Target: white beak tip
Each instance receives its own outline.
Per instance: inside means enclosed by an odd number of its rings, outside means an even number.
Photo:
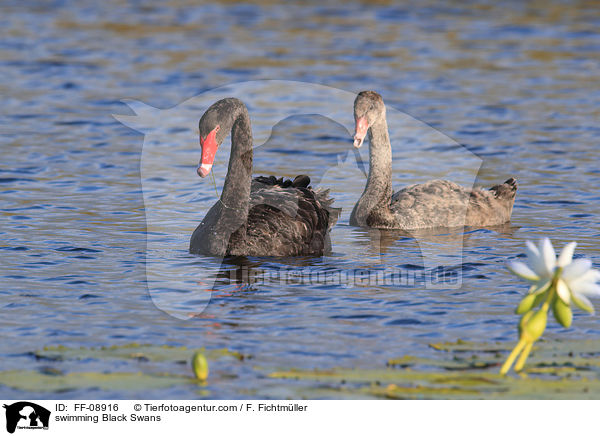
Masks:
[[[212,164],[202,164],[198,166],[197,171],[198,175],[203,178],[207,176],[210,172],[212,168]]]

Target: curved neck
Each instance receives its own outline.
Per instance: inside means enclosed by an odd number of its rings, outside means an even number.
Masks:
[[[368,179],[365,189],[361,198],[369,198],[371,207],[390,204],[392,193],[392,154],[387,123],[384,115],[373,124],[368,130],[368,134],[370,142],[369,157],[370,163]]]
[[[231,148],[228,169],[221,197],[221,201],[228,213],[243,214],[244,218],[248,215],[249,200],[251,187],[253,151],[252,146],[252,136],[250,120],[248,112],[244,104],[236,105],[233,115],[232,113],[233,124],[231,128]]]

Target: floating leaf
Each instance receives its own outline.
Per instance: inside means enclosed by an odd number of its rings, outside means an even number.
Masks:
[[[0,384],[19,390],[35,392],[60,392],[81,389],[99,389],[107,391],[131,391],[161,389],[165,389],[176,385],[190,383],[190,378],[180,376],[165,374],[123,373],[78,372],[59,375],[52,375],[30,370],[0,371]]]
[[[600,371],[600,341],[553,341],[549,342],[539,341],[528,361],[527,377],[503,377],[496,373],[508,351],[508,344],[470,342],[460,341],[432,344],[432,348],[442,352],[439,359],[423,358],[416,356],[402,356],[387,360],[387,367],[375,369],[347,368],[313,369],[283,369],[265,372],[273,379],[287,380],[288,392],[293,388],[299,398],[331,398],[458,399],[600,399],[600,381],[597,376]]]
[[[159,362],[178,361],[188,363],[194,351],[184,347],[130,343],[130,344],[106,347],[90,348],[69,348],[62,346],[50,346],[34,353],[37,358],[53,360],[77,360],[94,359],[103,360],[108,359],[133,360]],[[232,357],[239,360],[243,360],[248,357],[236,352],[225,349],[209,349],[201,348],[199,351],[203,353],[207,358],[212,360],[224,357]]]

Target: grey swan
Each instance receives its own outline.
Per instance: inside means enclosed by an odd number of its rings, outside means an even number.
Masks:
[[[329,190],[312,191],[309,176],[301,175],[292,180],[272,177],[259,177],[252,179],[253,144],[250,119],[247,109],[243,102],[235,98],[226,98],[216,102],[206,110],[199,122],[201,157],[197,172],[200,177],[206,177],[211,171],[217,149],[231,132],[231,148],[227,175],[220,198],[211,208],[192,234],[189,249],[190,253],[220,256],[274,256],[323,255],[330,249],[329,231],[337,219],[337,209],[329,208],[333,201],[329,196]]]
[[[354,103],[355,130],[354,146],[359,149],[368,133],[370,143],[369,156],[370,166],[366,186],[361,197],[353,209],[350,219],[350,225],[386,229],[397,229],[410,230],[442,227],[446,228],[467,226],[482,227],[499,225],[510,221],[518,184],[514,178],[510,178],[503,183],[488,189],[475,188],[471,190],[446,180],[434,180],[421,184],[414,184],[406,187],[392,195],[392,152],[386,118],[386,110],[382,97],[374,91],[363,91],[358,94]]]

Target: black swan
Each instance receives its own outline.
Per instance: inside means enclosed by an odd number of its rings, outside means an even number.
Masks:
[[[362,91],[356,98],[354,104],[354,114],[356,125],[353,145],[360,148],[368,132],[370,144],[370,167],[366,186],[364,192],[351,213],[350,221],[351,225],[384,229],[402,229],[406,230],[442,227],[453,227],[474,226],[479,227],[499,225],[510,220],[517,189],[516,179],[512,178],[487,190],[476,188],[471,190],[445,180],[434,180],[421,184],[410,185],[392,195],[392,153],[386,118],[386,110],[382,97],[374,91]]]
[[[197,170],[199,177],[206,177],[211,171],[217,149],[226,137],[231,133],[231,149],[228,170],[220,199],[212,207],[192,234],[189,249],[191,253],[221,256],[274,256],[323,255],[329,248],[329,230],[337,219],[337,210],[329,207],[333,203],[328,190],[312,191],[309,176],[301,175],[292,180],[277,179],[273,176],[252,178],[253,145],[250,120],[247,108],[239,99],[227,98],[213,103],[199,121],[200,144],[202,149],[201,160]]]

